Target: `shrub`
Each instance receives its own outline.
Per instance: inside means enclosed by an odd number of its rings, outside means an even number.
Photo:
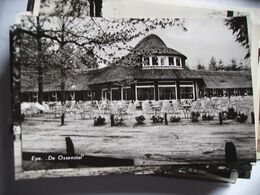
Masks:
[[[233,107],[232,108],[228,108],[228,112],[226,113],[227,115],[227,119],[235,119],[237,116],[237,111],[236,113]]]
[[[164,119],[163,117],[159,116],[152,116],[151,121],[152,119],[153,123],[156,123],[154,124],[158,123],[162,123]]]
[[[214,119],[214,116],[213,115],[205,114],[203,115],[202,116],[202,120],[205,121],[210,121]]]
[[[192,122],[198,122],[198,118],[200,117],[200,113],[198,112],[191,112],[191,116]]]
[[[248,117],[247,115],[243,113],[241,114],[239,113],[237,117],[237,121],[241,123],[245,123],[247,121]]]
[[[119,126],[122,125],[123,121],[124,121],[122,117],[118,116],[117,115],[114,119],[114,124],[115,126]]]
[[[180,122],[181,120],[181,118],[180,117],[172,116],[171,115],[170,120],[172,123]]]
[[[135,117],[137,123],[135,124],[140,125],[144,124],[145,119],[146,118],[142,115]]]
[[[94,126],[101,126],[105,124],[105,118],[104,118],[100,116],[96,117],[94,117]]]

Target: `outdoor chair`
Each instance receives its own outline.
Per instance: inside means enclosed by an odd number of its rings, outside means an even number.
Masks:
[[[149,118],[154,115],[155,115],[155,113],[152,107],[148,101],[144,101],[142,104],[142,108],[144,115],[148,116],[148,118]]]
[[[177,101],[173,101],[172,104],[171,108],[170,106],[170,111],[169,112],[171,116],[181,117],[179,116],[181,116],[183,112],[179,102]]]
[[[127,107],[126,111],[127,115],[126,114],[127,118],[131,120],[132,118],[135,114],[136,108],[134,103],[130,102],[127,106]]]
[[[47,116],[49,119],[53,113],[53,112],[49,105],[44,102],[43,101],[43,105],[45,109],[44,110],[44,116]]]

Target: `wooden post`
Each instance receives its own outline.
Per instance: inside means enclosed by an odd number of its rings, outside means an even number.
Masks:
[[[115,114],[111,114],[110,117],[111,122],[111,126],[115,126],[114,115]]]
[[[178,80],[176,81],[177,95],[177,100],[180,100],[181,99],[180,96],[181,98],[180,93],[180,81]]]
[[[225,145],[225,157],[227,165],[235,168],[237,161],[237,153],[236,148],[233,142],[227,142]]]
[[[132,84],[131,87],[131,98],[134,102],[136,99],[136,88],[135,84]]]
[[[221,126],[223,123],[223,116],[221,112],[219,114],[219,120]]]
[[[67,155],[75,155],[75,152],[74,145],[70,137],[66,137],[65,139],[66,143],[66,147]]]
[[[154,96],[155,94],[154,100],[158,101],[159,99],[158,86],[158,81],[154,81],[154,91],[155,89]]]
[[[164,115],[165,123],[165,125],[168,125],[167,114],[166,112]]]
[[[75,156],[75,152],[74,145],[70,137],[66,137],[65,139],[66,143],[66,147],[67,155],[70,156]],[[72,162],[68,162],[69,169],[70,168],[75,168],[76,166],[75,162],[71,161]]]

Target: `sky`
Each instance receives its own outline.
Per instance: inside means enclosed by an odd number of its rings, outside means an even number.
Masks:
[[[236,58],[239,63],[241,60],[244,65],[249,65],[249,60],[243,60],[247,52],[239,43],[235,42],[235,37],[224,23],[224,17],[226,12],[224,11],[196,8],[191,8],[169,5],[155,3],[151,3],[147,7],[147,0],[138,0],[138,5],[136,0],[129,1],[125,0],[104,0],[103,7],[103,17],[131,17],[135,16],[140,17],[170,17],[174,16],[181,17],[189,16],[185,20],[185,25],[188,30],[186,33],[179,28],[174,27],[172,28],[168,28],[164,30],[158,29],[150,33],[156,34],[165,42],[167,46],[180,52],[187,56],[187,64],[191,67],[197,66],[199,60],[199,62],[207,66],[211,57],[213,56],[218,60],[222,60],[224,64],[228,64],[232,58]],[[131,46],[134,46],[144,37],[140,37],[130,43]]]
[[[168,47],[176,50],[187,56],[186,64],[191,68],[195,68],[199,62],[203,64],[207,67],[211,57],[215,57],[218,62],[221,59],[224,63],[224,65],[228,65],[232,58],[237,59],[237,63],[241,61],[245,65],[249,65],[249,60],[244,60],[247,50],[241,47],[239,43],[235,41],[235,38],[231,30],[229,30],[227,26],[224,25],[224,20],[221,18],[217,19],[215,18],[205,19],[207,18],[199,19],[197,18],[193,19],[189,18],[185,20],[185,26],[188,30],[187,32],[183,31],[181,27],[168,27],[165,29],[158,28],[158,29],[151,31],[145,36],[141,36],[132,41],[127,44],[134,47],[141,39],[150,34],[153,33],[159,36],[165,43]],[[127,54],[129,52],[122,52],[117,56],[119,57]]]

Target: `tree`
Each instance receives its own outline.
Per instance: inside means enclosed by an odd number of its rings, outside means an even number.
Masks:
[[[223,61],[220,59],[217,66],[217,70],[219,70],[223,71],[225,69],[224,66]]]
[[[209,64],[209,70],[212,71],[216,71],[217,69],[217,63],[215,58],[213,57],[211,57]]]
[[[196,65],[197,70],[205,70],[206,69],[204,65],[198,60],[198,62],[197,67]]]
[[[233,35],[235,35],[235,40],[243,47],[247,50],[247,55],[243,58],[246,59],[250,57],[250,51],[248,35],[247,23],[247,19],[244,15],[243,17],[232,17],[224,20],[225,25],[231,30],[232,30]]]

